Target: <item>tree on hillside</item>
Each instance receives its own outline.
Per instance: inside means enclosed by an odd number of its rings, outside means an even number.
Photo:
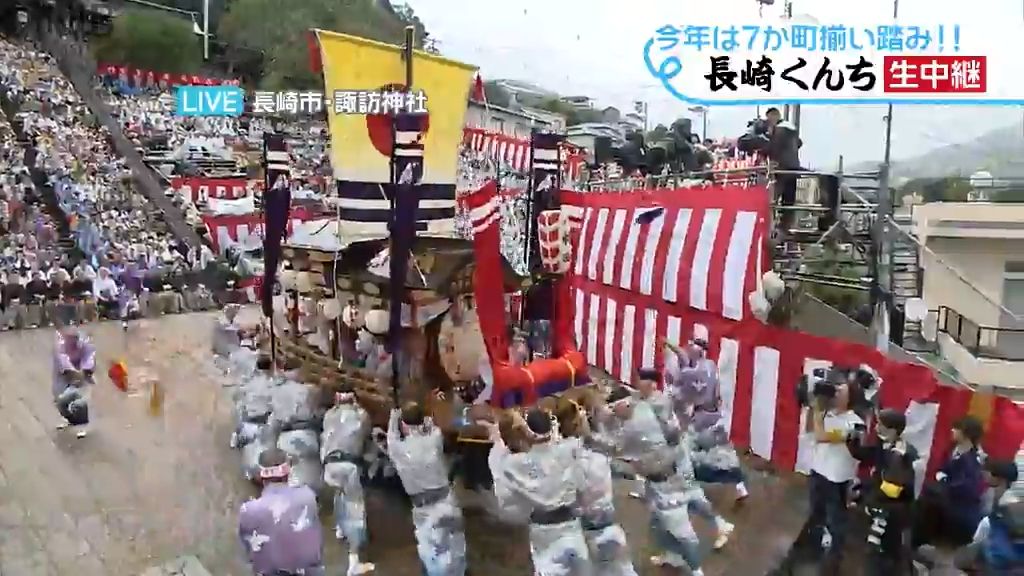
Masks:
[[[967,200],[971,187],[969,181],[965,178],[954,176],[939,178],[916,178],[909,181],[903,186],[897,194],[899,198],[912,194],[919,194],[925,202],[962,202]]]
[[[812,248],[809,255],[814,261],[805,265],[808,272],[853,280],[865,277],[869,274],[867,267],[861,263],[853,261],[847,254],[839,253],[834,245],[829,244]],[[805,287],[807,292],[853,319],[859,320],[859,316],[870,303],[869,293],[863,291],[808,282]]]
[[[154,10],[129,9],[114,19],[111,33],[98,39],[94,46],[95,54],[98,61],[123,63],[141,68],[170,73],[195,73],[202,64],[202,52],[201,39],[194,34],[191,22],[174,15]]]
[[[538,108],[555,113],[560,114],[566,118],[566,125],[569,126],[592,122],[599,122],[603,119],[601,111],[590,109],[581,109],[576,107],[557,98],[551,98],[539,103]]]
[[[503,88],[494,81],[484,82],[484,93],[488,104],[501,107],[508,107],[511,103],[511,95]]]
[[[230,46],[263,52],[264,57],[262,86],[268,89],[309,89],[319,87],[323,80],[309,68],[308,30],[315,28],[340,32],[395,44],[403,44],[406,23],[422,27],[410,8],[406,7],[396,10],[384,9],[376,0],[305,0],[298,2],[291,0],[232,0],[218,30],[218,38]],[[425,30],[417,36],[417,47],[421,47],[426,34]]]
[[[415,14],[412,8],[407,4],[403,4],[398,6],[394,7],[393,11],[403,23],[406,26],[411,25],[415,27],[415,35],[418,40],[418,45],[422,45],[426,43],[427,39],[429,38],[429,34],[421,20]]]
[[[194,12],[200,27],[202,26],[202,18],[203,0],[148,0],[151,2],[180,10]],[[220,19],[223,15],[229,0],[209,0],[209,17],[212,30],[216,30]]]
[[[991,201],[1005,203],[1024,203],[1024,185],[1018,185],[1012,185],[1006,188],[994,190],[991,195]]]
[[[649,144],[658,142],[665,139],[669,133],[669,128],[662,124],[659,124],[645,135],[645,142]]]

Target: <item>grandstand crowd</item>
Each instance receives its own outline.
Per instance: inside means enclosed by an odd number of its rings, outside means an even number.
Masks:
[[[114,150],[106,128],[99,123],[51,57],[31,47],[0,39],[0,90],[5,108],[0,120],[0,318],[0,330],[90,321],[105,317],[122,319],[214,307],[213,286],[203,286],[198,273],[214,263],[209,248],[189,246],[169,233],[159,211],[133,187],[132,172]],[[151,122],[144,125],[155,131]]]

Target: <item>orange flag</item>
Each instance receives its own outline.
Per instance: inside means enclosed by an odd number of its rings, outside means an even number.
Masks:
[[[123,392],[127,392],[128,386],[128,375],[126,366],[123,361],[117,361],[112,363],[108,371],[108,376],[113,384],[120,390]]]

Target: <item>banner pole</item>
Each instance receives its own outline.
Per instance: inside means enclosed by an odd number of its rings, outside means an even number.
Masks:
[[[392,117],[392,150],[390,179],[391,189],[391,222],[389,258],[396,258],[394,239],[397,225],[396,195],[399,182],[398,166],[395,153],[397,146],[396,138],[398,113]],[[392,374],[392,391],[394,407],[399,409],[401,334],[391,334],[390,339],[394,344],[391,352]],[[413,50],[415,38],[415,28],[409,25],[405,30],[405,40],[403,48],[403,58],[405,62],[405,88],[411,94],[413,87]],[[402,311],[401,304],[404,299],[405,289],[405,278],[398,279],[390,278],[391,289],[398,291],[397,296],[393,296],[391,300],[398,303],[397,309],[391,309],[390,314],[398,314],[400,320]],[[401,331],[401,320],[398,325]]]
[[[263,137],[263,156],[264,184],[260,207],[262,219],[264,226],[264,244],[266,244],[269,229],[267,219],[267,194],[273,184],[271,181],[268,157],[268,132],[264,130]],[[277,341],[274,322],[274,313],[269,314],[270,340],[272,366],[276,372],[277,366]],[[261,303],[264,290],[272,290],[273,286],[264,286],[260,285]]]

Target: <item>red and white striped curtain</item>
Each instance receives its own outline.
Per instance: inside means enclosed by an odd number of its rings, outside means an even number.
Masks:
[[[530,143],[528,139],[522,139],[479,128],[468,127],[464,129],[464,145],[517,172],[526,172],[529,168]],[[580,176],[582,167],[586,160],[585,151],[571,144],[562,142],[561,147],[563,181],[576,181]]]
[[[907,438],[922,455],[921,464],[931,475],[949,452],[951,422],[968,412],[983,417],[988,426],[984,447],[992,457],[1012,459],[1024,441],[1024,409],[1006,399],[974,394],[968,390],[942,386],[928,367],[891,360],[871,347],[765,325],[751,315],[746,296],[756,289],[759,276],[771,266],[765,247],[768,195],[764,188],[720,184],[707,188],[584,194],[562,191],[562,202],[575,207],[580,224],[570,276],[574,291],[573,319],[576,342],[589,363],[628,383],[639,367],[663,367],[661,339],[680,343],[698,334],[707,337],[710,357],[719,364],[723,410],[732,441],[785,470],[808,472],[812,439],[803,434],[795,387],[801,376],[825,365],[871,365],[884,381],[879,395],[884,406],[905,410],[908,418]],[[657,217],[640,216],[661,209]]]
[[[171,182],[172,187],[178,192],[183,194],[194,203],[204,202],[210,199],[236,200],[247,197],[249,193],[249,184],[245,178],[216,178],[194,177],[174,177]]]

